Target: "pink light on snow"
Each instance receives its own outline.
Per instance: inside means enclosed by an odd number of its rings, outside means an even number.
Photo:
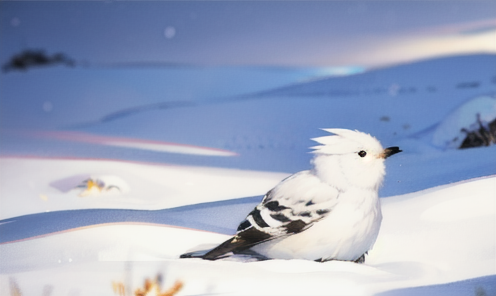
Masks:
[[[190,145],[177,143],[157,141],[136,139],[137,138],[125,138],[119,137],[103,136],[79,132],[41,132],[36,134],[37,136],[53,138],[60,140],[81,142],[102,145],[137,149],[161,152],[186,154],[210,156],[222,156],[226,157],[239,155],[237,153],[227,150],[208,147]]]

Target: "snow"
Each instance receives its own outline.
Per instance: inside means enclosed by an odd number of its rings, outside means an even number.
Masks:
[[[278,260],[249,263],[225,261],[205,261],[197,259],[178,259],[179,255],[186,250],[200,245],[220,243],[229,236],[214,233],[165,225],[122,223],[97,225],[1,245],[2,272],[8,271],[8,275],[0,275],[2,294],[8,294],[7,283],[10,278],[14,277],[25,294],[36,294],[46,285],[54,285],[54,295],[66,295],[68,290],[75,290],[81,295],[102,294],[109,293],[112,281],[121,280],[126,268],[130,268],[132,286],[138,287],[143,279],[162,272],[169,284],[179,278],[184,284],[183,294],[188,295],[224,293],[231,295],[300,295],[304,293],[314,295],[368,295],[402,287],[425,286],[496,274],[496,247],[495,234],[496,205],[494,197],[496,186],[496,176],[460,182],[414,193],[382,199],[384,220],[377,244],[363,265],[346,262],[334,262],[322,263],[300,260]],[[215,207],[210,209],[213,218],[216,211]],[[474,195],[480,203],[473,204]],[[224,216],[229,213],[216,213]]]
[[[410,295],[418,290],[423,294],[452,295],[453,287],[460,287],[470,294],[493,293],[496,274],[496,197],[496,146],[460,150],[439,148],[433,141],[434,133],[448,139],[473,120],[472,114],[488,112],[486,103],[495,99],[495,55],[476,54],[432,59],[344,76],[314,78],[315,71],[287,68],[279,81],[260,83],[273,73],[231,69],[219,71],[211,94],[200,96],[208,88],[200,87],[188,95],[162,99],[161,73],[158,69],[121,72],[116,69],[51,69],[20,73],[2,74],[0,144],[0,295],[10,295],[15,286],[25,295],[47,294],[52,295],[107,295],[112,293],[112,282],[122,282],[133,291],[159,273],[164,277],[163,288],[171,287],[177,279],[184,283],[181,295],[227,294],[232,295]],[[264,193],[290,174],[309,167],[311,138],[324,135],[320,128],[355,128],[376,136],[384,146],[399,146],[403,152],[388,159],[386,179],[380,191],[384,220],[377,243],[363,265],[346,262],[321,263],[298,260],[275,260],[262,262],[210,261],[177,259],[179,255],[190,250],[214,246],[234,233],[238,223],[261,199]],[[229,85],[216,96],[214,90],[232,82],[222,77],[248,78],[242,89],[246,94]],[[178,80],[186,79],[189,73],[199,81],[208,76],[210,70],[189,68]],[[177,92],[186,91],[191,85],[181,85]],[[168,77],[174,77],[174,69],[166,69]],[[57,80],[67,87],[58,87]]]
[[[81,159],[6,158],[0,158],[0,193],[2,197],[2,206],[0,210],[0,219],[50,211],[100,208],[154,210],[198,203],[211,200],[223,200],[264,194],[289,174],[279,173],[203,167],[164,165],[103,160]],[[77,186],[90,177],[102,175],[112,179],[115,184],[129,188],[120,194],[80,197],[81,190]]]

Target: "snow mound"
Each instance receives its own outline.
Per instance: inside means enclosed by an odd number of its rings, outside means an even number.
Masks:
[[[488,125],[496,119],[496,96],[481,96],[472,99],[458,107],[443,120],[437,127],[434,132],[432,140],[433,145],[445,149],[456,149],[461,147],[468,133],[476,131],[482,126],[488,130]]]
[[[145,163],[137,163],[121,161],[86,159],[65,159],[19,158],[0,157],[0,194],[2,198],[2,205],[0,209],[0,220],[30,214],[56,211],[86,209],[128,209],[155,210],[211,201],[263,195],[289,174],[192,166],[160,165]]]
[[[53,295],[66,295],[76,291],[80,295],[105,295],[111,293],[112,282],[121,281],[133,291],[142,285],[143,280],[159,273],[165,276],[165,286],[172,286],[177,279],[185,284],[180,294],[189,295],[221,294],[232,295],[371,295],[397,289],[422,286],[423,294],[434,295],[438,288],[430,286],[476,278],[483,278],[495,275],[496,243],[494,238],[496,211],[494,194],[496,186],[496,175],[433,188],[419,192],[382,199],[384,219],[377,243],[363,264],[344,262],[332,262],[320,263],[302,260],[275,260],[247,263],[177,258],[184,251],[200,244],[215,244],[224,241],[228,236],[215,233],[164,225],[136,223],[118,223],[97,225],[20,241],[0,244],[0,260],[2,264],[0,279],[0,295],[8,295],[9,281],[14,279],[24,295],[37,295],[48,285],[53,287]],[[475,281],[466,281],[460,284],[466,291],[476,291]],[[221,219],[219,208],[212,207],[210,216],[204,219]],[[184,212],[184,218],[195,214]]]

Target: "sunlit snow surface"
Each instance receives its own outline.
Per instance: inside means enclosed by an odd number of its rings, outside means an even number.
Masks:
[[[0,295],[9,295],[17,285],[24,295],[40,295],[51,288],[51,295],[112,295],[112,281],[122,281],[134,290],[146,279],[161,273],[165,279],[164,286],[171,286],[177,279],[184,282],[182,294],[291,295],[367,295],[381,293],[388,295],[457,295],[458,290],[470,295],[495,294],[495,252],[496,146],[460,150],[439,148],[433,141],[435,131],[444,131],[444,136],[458,133],[465,119],[457,116],[456,124],[448,124],[453,111],[474,99],[493,96],[496,91],[496,58],[493,54],[442,58],[368,71],[356,75],[305,80],[300,72],[289,86],[273,84],[266,90],[245,84],[248,94],[236,93],[234,86],[225,87],[223,96],[199,97],[197,93],[174,100],[160,86],[160,70],[144,71],[150,83],[133,82],[136,73],[105,69],[47,69],[24,73],[1,74],[0,180]],[[404,151],[388,160],[386,179],[380,191],[383,205],[384,222],[376,245],[363,265],[344,262],[319,263],[295,260],[279,260],[251,263],[176,259],[180,254],[194,248],[220,243],[235,231],[237,224],[271,187],[290,174],[309,167],[311,138],[324,135],[320,129],[333,127],[356,129],[373,134],[386,146],[398,146]],[[240,70],[238,78],[258,76]],[[57,81],[72,83],[64,88]],[[92,194],[82,194],[89,188]]]
[[[367,295],[398,288],[438,284],[491,275],[495,275],[496,245],[494,235],[496,228],[495,198],[496,177],[488,177],[435,188],[420,192],[382,199],[384,219],[380,235],[375,247],[363,265],[346,262],[335,262],[321,263],[299,260],[279,260],[251,263],[219,261],[214,262],[197,259],[177,259],[180,254],[199,245],[220,243],[229,236],[168,225],[133,223],[115,223],[95,225],[0,245],[2,266],[2,295],[8,294],[8,280],[14,277],[24,293],[31,295],[43,290],[44,285],[55,286],[54,295],[65,295],[71,291],[76,291],[81,295],[103,294],[110,293],[112,281],[125,279],[137,288],[143,279],[161,273],[165,275],[168,285],[179,279],[185,283],[183,293],[187,295],[224,293],[232,295],[332,295]],[[209,209],[211,217],[204,216],[205,223],[218,221],[229,215],[220,204]],[[183,212],[184,219],[194,214],[194,208]],[[480,287],[487,288],[487,282]]]

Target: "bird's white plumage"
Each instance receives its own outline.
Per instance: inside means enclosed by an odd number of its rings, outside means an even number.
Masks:
[[[322,145],[311,147],[316,150],[313,153],[336,155],[349,153],[351,150],[364,149],[371,149],[381,151],[382,147],[379,141],[373,137],[367,134],[361,132],[344,129],[322,129],[334,135],[320,137],[311,139]]]
[[[382,218],[378,190],[385,174],[384,161],[386,157],[401,151],[398,147],[384,149],[378,140],[365,133],[343,129],[324,129],[334,135],[313,139],[321,145],[313,147],[315,156],[310,170],[297,173],[285,179],[268,192],[260,204],[241,223],[235,236],[207,253],[201,258],[214,260],[225,257],[227,253],[241,252],[248,249],[268,258],[317,260],[321,261],[334,260],[362,261],[364,256],[372,247],[378,235]]]
[[[326,131],[334,133],[336,135],[321,137],[314,140],[324,145],[313,147],[315,155],[313,162],[315,174],[324,181],[343,190],[349,187],[369,188],[371,190],[377,190],[381,184],[385,174],[384,157],[384,149],[378,140],[371,136],[361,132],[342,129],[325,129]],[[366,151],[366,156],[361,158],[358,154],[361,151]]]
[[[371,249],[378,235],[382,218],[379,199],[375,193],[351,189],[346,192],[341,193],[337,196],[329,214],[306,230],[290,236],[283,237],[257,245],[251,248],[256,252],[268,258],[291,259],[303,259],[312,260],[323,259],[323,261],[332,259],[354,261],[358,259],[366,252]]]

